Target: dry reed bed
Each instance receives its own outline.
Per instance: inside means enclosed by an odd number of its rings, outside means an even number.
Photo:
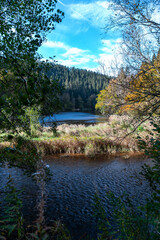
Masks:
[[[127,116],[118,116],[114,115],[109,118],[108,122],[96,124],[97,125],[92,125],[86,126],[82,124],[77,125],[75,124],[67,125],[69,124],[64,124],[57,126],[57,138],[52,138],[53,134],[51,128],[47,127],[43,129],[43,130],[39,135],[39,139],[34,138],[34,143],[37,149],[38,149],[45,155],[51,155],[59,153],[78,154],[82,153],[88,155],[93,155],[99,153],[103,154],[104,153],[113,153],[124,152],[128,151],[135,152],[139,151],[138,147],[137,138],[140,134],[144,137],[146,133],[143,130],[143,133],[135,133],[125,138],[123,137],[127,134],[126,128],[131,126],[129,123],[131,119]]]
[[[110,154],[128,152],[137,152],[138,150],[137,146],[135,143],[133,146],[133,141],[130,142],[126,140],[122,142],[115,141],[109,140],[109,139],[97,136],[87,138],[81,137],[66,136],[62,138],[55,138],[48,140],[28,140],[24,142],[21,147],[21,151],[23,152],[27,152],[31,150],[32,148],[37,150],[38,152],[42,154],[43,158],[45,156],[57,154],[84,154],[87,156],[93,156],[97,154]],[[16,143],[9,144],[11,143],[7,142],[4,142],[6,143],[0,143],[0,149],[7,147],[16,149]]]
[[[60,154],[58,153],[76,154],[80,154],[91,155],[107,153],[109,154],[118,153],[129,151],[135,151],[139,150],[132,147],[132,148],[126,143],[120,143],[100,137],[94,137],[86,138],[80,137],[82,138],[74,137],[67,137],[63,138],[59,138],[51,140],[44,140],[38,141],[34,140],[33,143],[37,150],[41,152],[43,156],[47,155]]]

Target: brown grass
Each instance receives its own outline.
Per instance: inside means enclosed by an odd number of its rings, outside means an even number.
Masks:
[[[136,149],[131,149],[129,145],[116,142],[100,137],[92,137],[88,138],[80,137],[82,138],[74,137],[67,137],[63,138],[59,138],[51,140],[42,140],[38,141],[34,140],[33,143],[36,147],[41,152],[43,156],[48,155],[52,155],[61,153],[72,154],[80,154],[82,153],[86,155],[104,154],[102,153],[110,154],[120,152],[132,151],[136,151]]]

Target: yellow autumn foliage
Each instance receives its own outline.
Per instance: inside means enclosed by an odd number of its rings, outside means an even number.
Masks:
[[[130,83],[129,93],[125,96],[125,104],[123,107],[123,111],[126,110],[139,110],[141,111],[146,110],[150,108],[156,104],[160,97],[160,67],[159,54],[156,59],[151,63],[143,63],[139,72],[132,80]]]
[[[108,86],[98,94],[97,100],[96,109],[104,113],[110,114],[110,112],[119,113],[125,113],[142,115],[146,115],[155,112],[159,111],[160,105],[160,51],[157,56],[152,62],[148,63],[143,63],[137,75],[128,77],[122,76],[124,77],[118,77],[115,79],[111,80]]]
[[[96,110],[100,110],[102,114],[120,113],[121,109],[120,110],[119,106],[123,105],[124,97],[125,93],[126,95],[126,90],[124,86],[126,86],[120,81],[122,80],[121,75],[124,75],[123,70],[122,72],[118,78],[110,80],[109,84],[108,85],[105,89],[101,90],[97,98],[97,102],[96,107],[95,105]]]

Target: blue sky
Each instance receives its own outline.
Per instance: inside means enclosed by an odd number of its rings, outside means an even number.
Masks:
[[[120,43],[122,43],[120,35],[120,31],[111,31],[105,35],[105,27],[107,20],[111,15],[116,17],[117,13],[111,11],[109,7],[109,2],[112,3],[112,0],[58,0],[57,7],[58,8],[65,12],[65,17],[62,22],[63,23],[56,24],[56,29],[47,35],[47,39],[40,48],[38,52],[42,55],[44,59],[55,56],[55,60],[60,64],[71,67],[82,68],[89,69],[95,71],[101,71],[103,74],[103,69],[104,68],[100,67],[99,61],[105,68],[105,72],[109,75],[116,75],[117,71],[117,64],[119,69],[123,63],[122,56],[119,54],[121,50]],[[153,20],[160,21],[159,16],[159,12],[156,7],[153,16]]]
[[[55,56],[55,60],[57,60],[59,64],[62,64],[70,67],[83,68],[95,70],[99,67],[99,61],[105,64],[109,70],[112,62],[114,58],[114,52],[118,47],[120,40],[120,34],[113,32],[106,34],[104,29],[107,18],[113,13],[108,9],[109,5],[108,1],[104,0],[59,0],[57,6],[59,9],[63,10],[65,14],[65,18],[63,19],[62,23],[56,24],[56,28],[54,31],[47,35],[47,39],[39,50],[39,53],[42,54],[44,59]]]

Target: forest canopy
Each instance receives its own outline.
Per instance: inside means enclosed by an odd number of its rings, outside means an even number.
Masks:
[[[62,110],[65,111],[83,110],[94,111],[95,109],[96,99],[98,92],[107,86],[110,79],[110,77],[102,74],[91,71],[90,71],[83,69],[72,68],[66,67],[62,65],[56,64],[50,64],[50,67],[47,73],[48,77],[50,78],[51,82],[57,80],[63,88],[63,92],[60,96],[60,100],[62,104]],[[43,111],[43,116],[45,113],[45,111]]]

